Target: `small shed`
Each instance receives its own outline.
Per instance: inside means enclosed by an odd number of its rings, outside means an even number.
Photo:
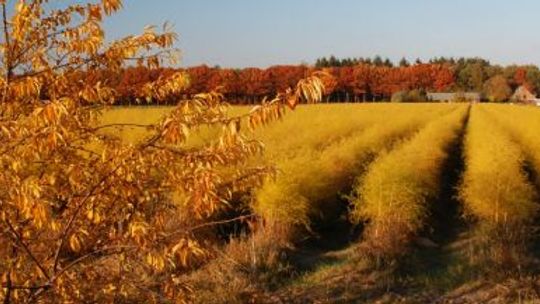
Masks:
[[[540,105],[540,101],[527,87],[522,85],[523,86],[518,87],[512,96],[510,100],[521,103],[532,104]]]
[[[427,99],[431,101],[456,101],[461,100],[466,101],[479,102],[481,99],[481,94],[477,92],[428,92],[427,95]]]

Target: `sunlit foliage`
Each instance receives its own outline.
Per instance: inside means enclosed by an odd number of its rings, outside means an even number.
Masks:
[[[409,140],[404,142],[400,146],[377,159],[369,168],[365,176],[359,179],[356,191],[356,197],[352,202],[354,206],[353,219],[357,222],[364,221],[368,222],[364,237],[369,246],[369,250],[377,257],[391,260],[404,254],[411,240],[424,225],[429,212],[430,203],[435,203],[440,187],[443,165],[448,156],[448,149],[457,139],[459,131],[463,126],[465,115],[467,111],[467,106],[461,106],[450,113],[438,119],[434,119]]]
[[[536,217],[538,206],[536,202],[537,194],[524,168],[525,154],[521,147],[512,139],[507,129],[503,127],[481,106],[474,106],[472,112],[465,142],[466,168],[460,190],[460,195],[467,215],[477,220],[481,238],[487,246],[485,258],[500,265],[512,266],[524,262],[523,257],[526,241],[531,235],[531,223]]]
[[[0,46],[0,142],[0,244],[0,296],[5,302],[75,302],[161,301],[182,302],[190,288],[177,279],[179,274],[208,257],[205,245],[197,235],[212,214],[224,207],[233,190],[252,187],[273,170],[266,167],[248,167],[245,161],[262,151],[262,143],[244,138],[240,127],[243,119],[252,129],[279,118],[287,107],[294,108],[299,101],[311,102],[319,100],[324,89],[318,77],[309,77],[244,115],[231,118],[222,95],[215,93],[198,94],[193,99],[181,101],[176,108],[157,123],[142,127],[149,131],[147,136],[134,143],[126,143],[103,130],[123,125],[98,125],[99,117],[103,109],[115,102],[118,93],[106,82],[86,82],[84,76],[103,71],[113,75],[129,64],[154,68],[177,62],[177,51],[173,48],[176,36],[166,25],[161,33],[154,27],[147,27],[143,33],[107,43],[101,21],[122,7],[121,0],[106,0],[70,5],[45,0],[23,1],[4,1],[0,2],[3,13],[3,35]],[[183,73],[173,73],[136,89],[135,94],[143,100],[162,100],[179,93],[190,83]],[[220,131],[216,138],[196,148],[186,147],[185,142],[194,130],[207,125],[216,126]]]
[[[323,150],[313,148],[305,150],[292,158],[283,159],[278,162],[282,171],[278,179],[266,181],[256,194],[254,208],[262,217],[271,222],[275,222],[288,227],[309,226],[316,220],[330,216],[339,209],[340,193],[346,193],[353,182],[354,177],[360,175],[366,167],[378,154],[392,148],[399,141],[409,137],[420,128],[429,121],[454,108],[447,105],[417,105],[406,107],[386,104],[372,107],[366,106],[365,112],[357,114],[356,118],[364,122],[360,129],[348,136],[331,144]],[[391,123],[386,123],[385,119],[388,115],[395,117]]]

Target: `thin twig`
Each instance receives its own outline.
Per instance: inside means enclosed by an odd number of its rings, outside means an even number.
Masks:
[[[188,228],[183,228],[170,233],[170,234],[166,235],[165,238],[169,238],[176,235],[181,234],[187,234],[200,229],[213,226],[221,225],[225,224],[244,220],[257,217],[258,216],[254,214],[251,214],[247,215],[240,216],[230,219],[225,220],[208,222],[201,224]]]
[[[5,304],[9,304],[11,300],[11,292],[14,288],[14,286],[12,286],[11,277],[11,270],[9,270],[7,274],[7,281],[5,285],[2,287],[6,289],[5,297],[3,303]]]
[[[8,220],[4,221],[9,228],[11,232],[15,237],[16,242],[18,242],[33,261],[36,265],[42,274],[45,278],[50,279],[50,278],[46,271],[39,261],[34,255],[29,248],[23,241],[22,238]]]
[[[153,124],[145,124],[127,123],[110,123],[112,124],[101,125],[97,127],[92,128],[93,131],[95,131],[106,128],[119,127],[132,127],[147,128],[153,126]]]
[[[138,247],[132,246],[115,246],[117,247],[100,248],[86,254],[74,260],[52,276],[41,288],[36,288],[34,293],[30,295],[29,302],[31,302],[47,289],[51,287],[53,283],[67,271],[83,261],[93,256],[115,249],[120,250],[117,252],[113,252],[107,255],[108,256],[122,253],[124,249],[135,249]]]

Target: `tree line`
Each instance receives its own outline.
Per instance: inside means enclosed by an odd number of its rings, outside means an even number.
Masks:
[[[413,63],[409,62],[406,58],[402,58],[396,66],[389,58],[383,59],[380,55],[373,58],[344,58],[340,59],[333,56],[327,57],[323,57],[316,60],[315,67],[319,68],[338,67],[355,66],[359,64],[364,64],[387,67],[405,67],[416,66],[424,64],[435,65],[441,65],[451,70],[453,81],[445,90],[449,92],[464,92],[469,91],[482,93],[483,97],[486,101],[491,101],[495,102],[508,101],[511,97],[513,92],[520,86],[525,86],[532,94],[540,94],[540,70],[538,66],[532,64],[524,65],[512,65],[504,66],[492,63],[485,59],[477,57],[470,58],[436,57],[431,59],[424,63],[418,57]]]
[[[221,93],[233,104],[254,104],[260,101],[263,96],[275,94],[295,85],[299,80],[316,71],[324,71],[327,76],[325,80],[325,102],[357,102],[391,100],[393,96],[400,100],[426,101],[426,92],[480,92],[485,100],[497,102],[509,100],[515,89],[523,85],[535,94],[540,87],[540,69],[533,65],[516,65],[504,66],[492,64],[483,58],[434,58],[424,63],[419,58],[411,63],[404,58],[396,65],[387,58],[376,56],[372,59],[368,58],[347,58],[341,59],[331,56],[317,59],[315,65],[279,65],[263,69],[254,67],[239,69],[212,67],[204,65],[178,69],[166,68],[128,67],[114,75],[106,75],[101,71],[93,71],[92,75],[84,74],[84,80],[92,82],[105,82],[116,89],[118,104],[165,104],[174,103],[176,97],[168,100],[142,100],[137,92],[139,88],[180,71],[189,76],[189,86],[181,93],[186,98],[202,92],[217,91]],[[399,96],[410,96],[404,99]]]

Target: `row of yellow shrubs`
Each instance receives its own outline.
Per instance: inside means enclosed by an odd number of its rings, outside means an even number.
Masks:
[[[537,215],[538,208],[535,188],[530,182],[528,174],[524,169],[525,154],[521,147],[511,136],[507,125],[501,125],[486,106],[475,106],[472,111],[465,142],[466,168],[460,189],[460,196],[465,209],[465,214],[477,222],[476,244],[480,245],[475,255],[485,261],[492,262],[496,265],[510,265],[521,264],[524,260],[529,237],[531,233],[530,225]],[[498,110],[506,112],[511,108],[506,107]],[[520,123],[520,116],[515,122]],[[525,131],[530,125],[521,130]]]
[[[374,159],[378,154],[393,147],[396,143],[411,136],[419,129],[427,123],[455,109],[453,105],[409,105],[405,107],[398,107],[394,105],[374,106],[372,111],[367,111],[355,118],[359,120],[371,121],[371,126],[362,129],[323,149],[310,149],[302,150],[303,153],[292,158],[279,161],[278,165],[282,172],[276,180],[269,180],[256,193],[253,207],[256,213],[260,215],[268,222],[278,223],[282,226],[295,227],[308,227],[315,220],[319,220],[338,208],[341,192],[350,190],[354,177],[360,175],[365,169],[368,163]]]
[[[270,125],[254,135],[266,144],[266,154],[253,162],[269,162],[275,164],[280,170],[276,178],[269,178],[251,197],[251,211],[263,219],[251,225],[253,229],[249,235],[231,241],[223,252],[223,258],[208,266],[215,271],[209,280],[204,271],[199,272],[202,289],[235,289],[245,291],[254,277],[260,283],[271,285],[290,274],[286,248],[312,235],[311,230],[332,222],[347,203],[340,195],[350,193],[355,177],[362,174],[370,163],[380,154],[391,149],[412,136],[426,124],[456,110],[456,105],[430,104],[401,105],[397,104],[364,104],[360,105],[321,105],[300,107],[281,121]]]
[[[254,137],[261,140],[266,147],[264,158],[273,164],[281,165],[283,162],[302,154],[315,150],[319,151],[339,140],[348,137],[380,120],[386,114],[397,115],[401,109],[400,105],[368,104],[342,104],[338,106],[331,104],[318,104],[314,105],[300,106],[290,112],[282,119],[256,131]]]
[[[365,176],[359,178],[355,190],[355,196],[352,201],[354,207],[352,218],[357,222],[367,222],[363,237],[368,251],[376,257],[388,260],[393,260],[405,252],[408,245],[424,225],[429,205],[437,196],[438,192],[441,187],[440,180],[444,163],[448,156],[448,150],[456,141],[463,126],[468,107],[461,104],[457,109],[429,123],[412,137],[396,148],[381,156],[371,164]]]
[[[529,107],[516,105],[509,106],[494,104],[496,105],[485,106],[486,110],[497,119],[502,126],[509,132],[513,139],[521,145],[527,159],[532,166],[537,176],[536,182],[539,187],[540,185],[540,138],[539,134],[540,130],[540,109],[536,107]]]

